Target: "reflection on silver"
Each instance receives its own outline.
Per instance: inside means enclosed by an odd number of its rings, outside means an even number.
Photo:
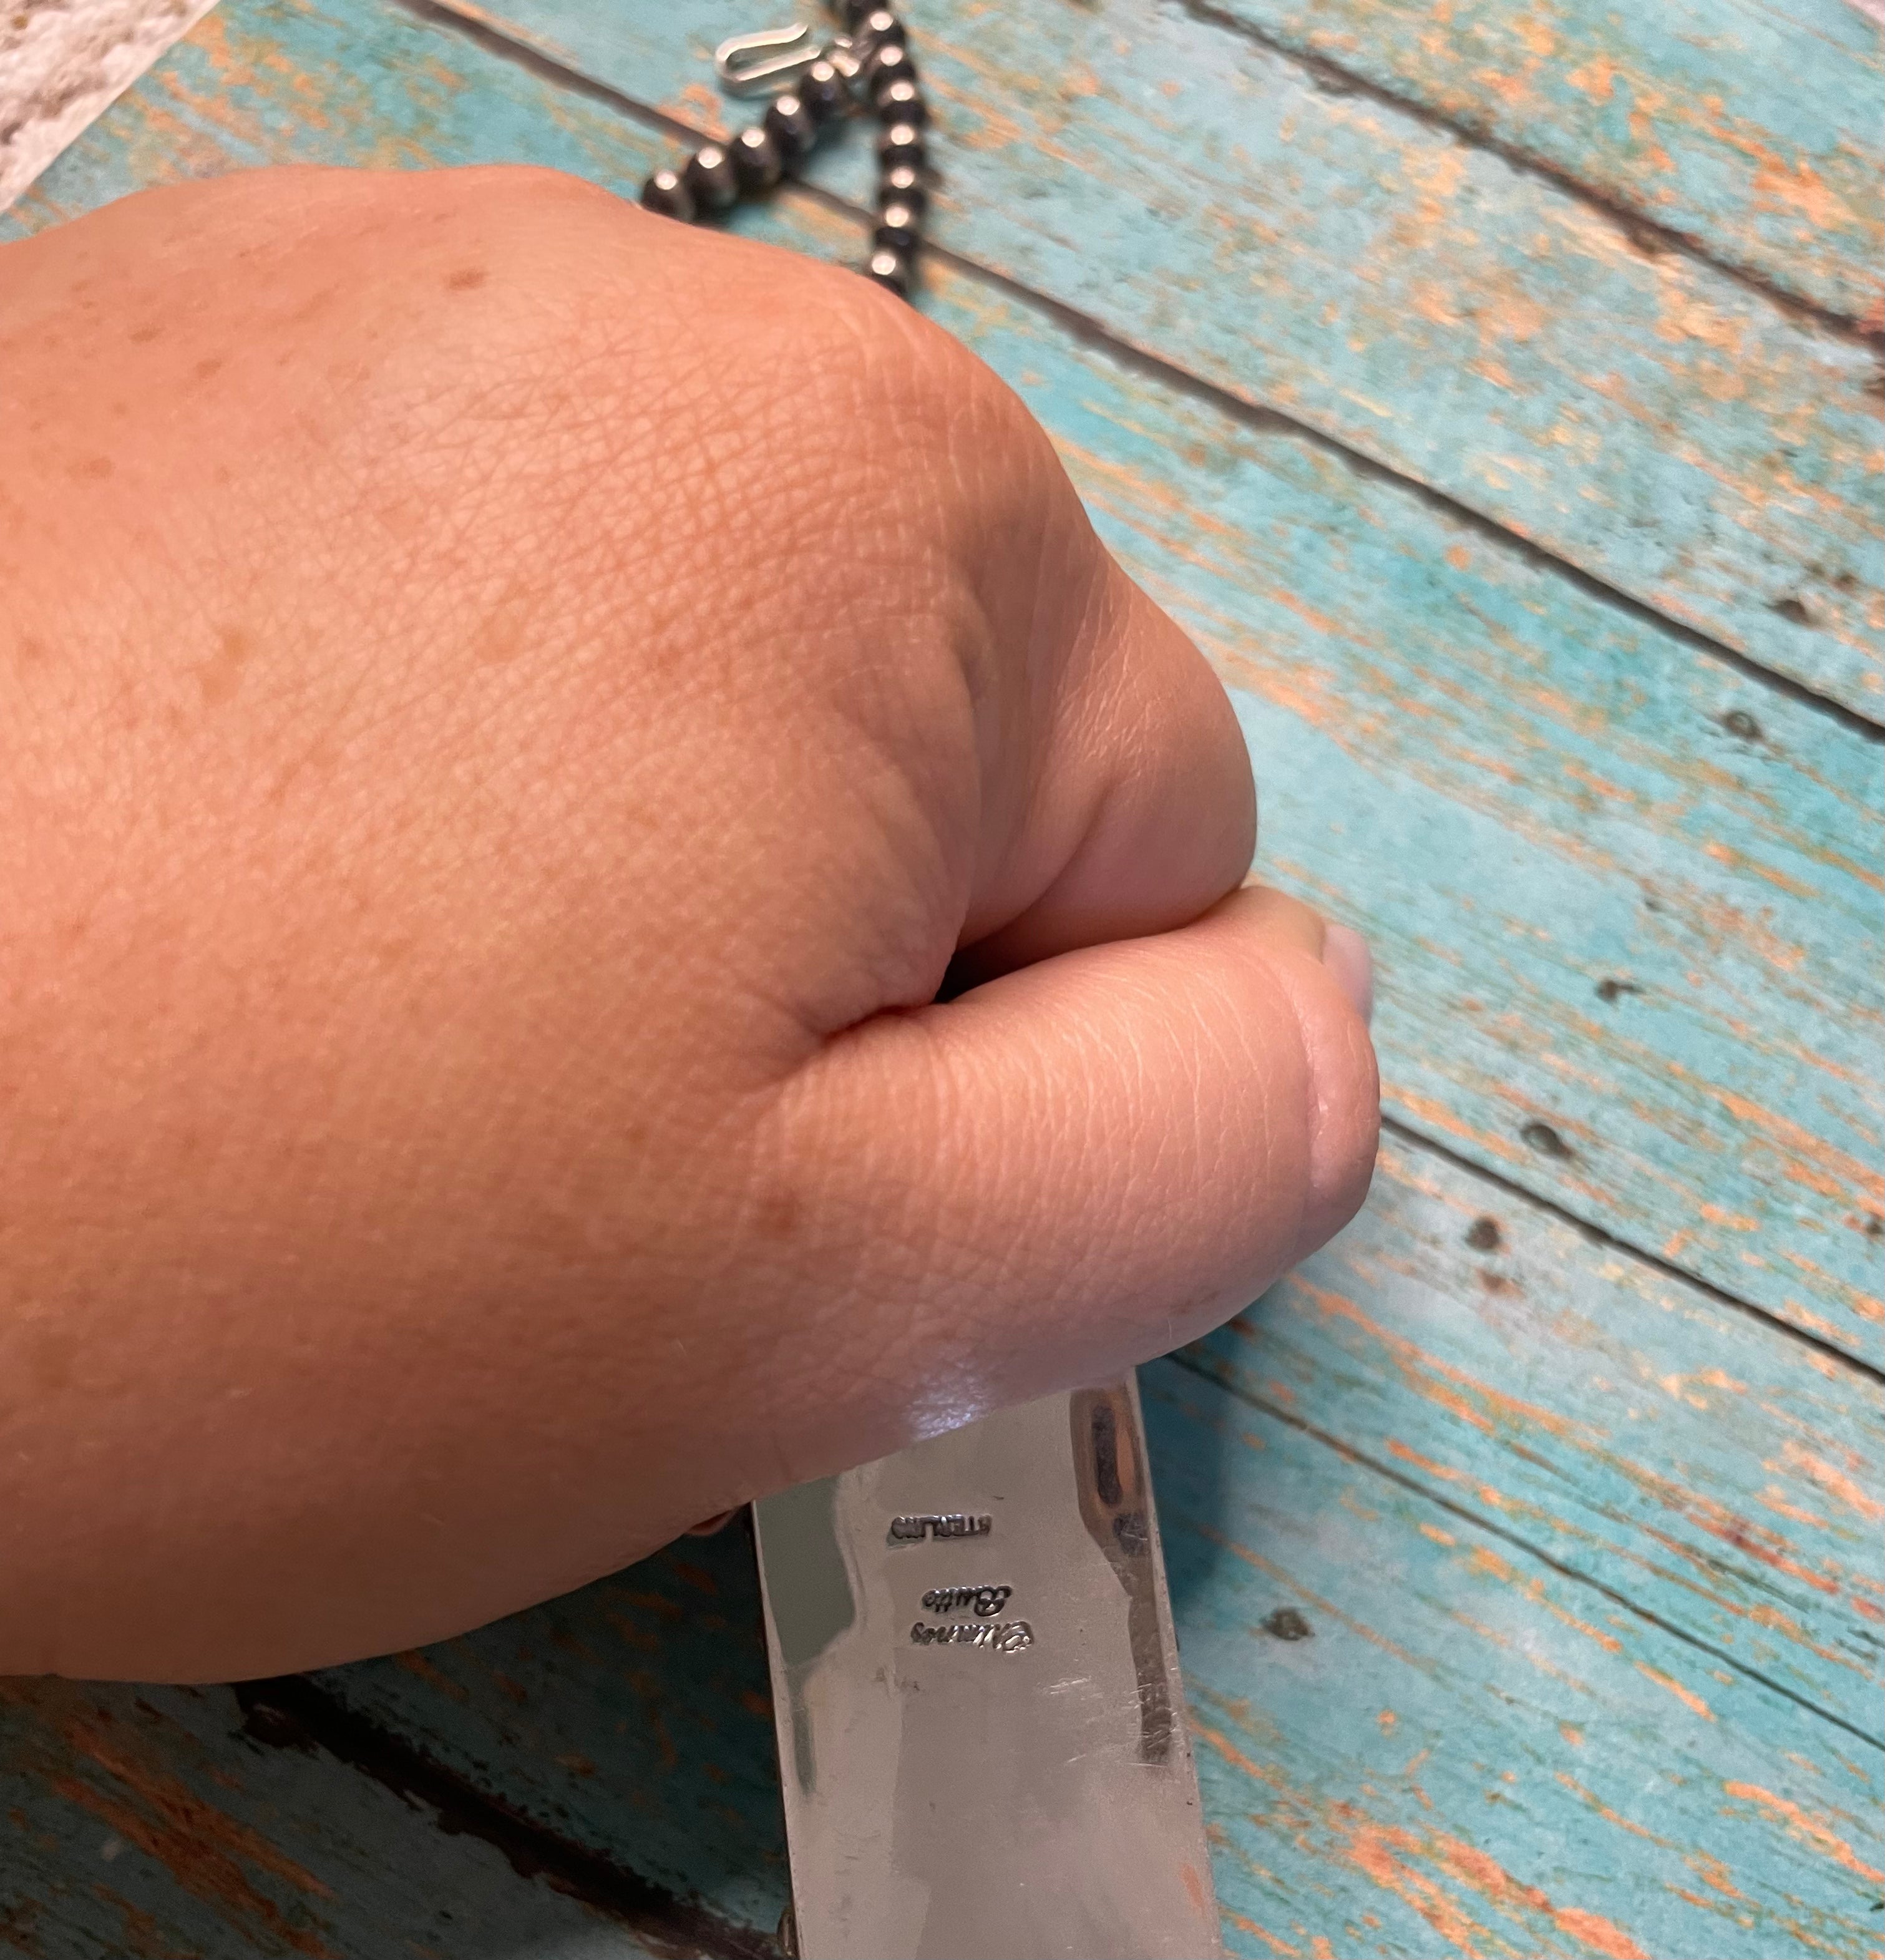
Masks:
[[[850,1472],[761,1501],[755,1508],[785,1796],[799,1952],[812,1960],[1213,1960],[1222,1952],[1135,1389],[1129,1382],[1063,1395],[994,1415]]]

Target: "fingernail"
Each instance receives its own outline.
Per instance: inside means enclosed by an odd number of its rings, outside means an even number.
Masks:
[[[1354,929],[1333,922],[1326,928],[1322,959],[1350,999],[1365,1023],[1372,1023],[1373,999],[1373,970],[1372,957],[1366,940]]]

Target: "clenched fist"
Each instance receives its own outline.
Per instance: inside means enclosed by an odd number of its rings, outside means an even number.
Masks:
[[[216,1679],[331,1662],[449,1634],[619,1567],[711,1512],[1052,1388],[1108,1376],[1218,1322],[1349,1217],[1365,1190],[1377,1123],[1360,943],[1244,879],[1254,842],[1253,785],[1230,706],[1203,660],[1100,546],[1045,438],[1003,385],[942,333],[854,275],[661,221],[555,176],[485,170],[419,176],[278,170],[140,196],[0,253],[0,867],[6,894],[0,1052],[9,1165],[0,1236],[0,1671]]]

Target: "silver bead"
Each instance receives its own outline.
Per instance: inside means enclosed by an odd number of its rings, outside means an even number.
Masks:
[[[865,275],[876,284],[904,298],[907,298],[910,279],[910,263],[908,254],[893,246],[879,244],[873,249],[864,267]]]
[[[877,152],[882,164],[888,170],[903,164],[920,170],[927,161],[923,131],[920,125],[906,121],[885,125],[877,143]]]
[[[740,132],[732,142],[731,153],[733,166],[742,189],[749,192],[768,190],[779,183],[784,166],[777,145],[763,126],[754,126]]]
[[[682,180],[698,211],[717,213],[730,208],[737,200],[741,186],[732,161],[725,149],[716,143],[707,143],[697,150],[683,168]]]
[[[679,172],[665,167],[653,172],[644,183],[639,201],[644,209],[685,222],[692,221],[696,212],[693,198]]]

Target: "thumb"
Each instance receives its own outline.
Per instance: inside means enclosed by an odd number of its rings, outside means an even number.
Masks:
[[[823,1327],[834,1347],[869,1342],[869,1356],[826,1351],[836,1370],[905,1399],[901,1411],[918,1430],[1123,1370],[1216,1325],[1352,1217],[1365,1195],[1377,1139],[1378,1088],[1353,934],[1328,937],[1319,915],[1273,890],[1235,892],[1194,924],[1155,937],[1086,947],[1009,973],[948,1003],[868,1022],[831,1045],[791,1092],[787,1120],[800,1169],[818,1166],[822,1249],[848,1283]]]

